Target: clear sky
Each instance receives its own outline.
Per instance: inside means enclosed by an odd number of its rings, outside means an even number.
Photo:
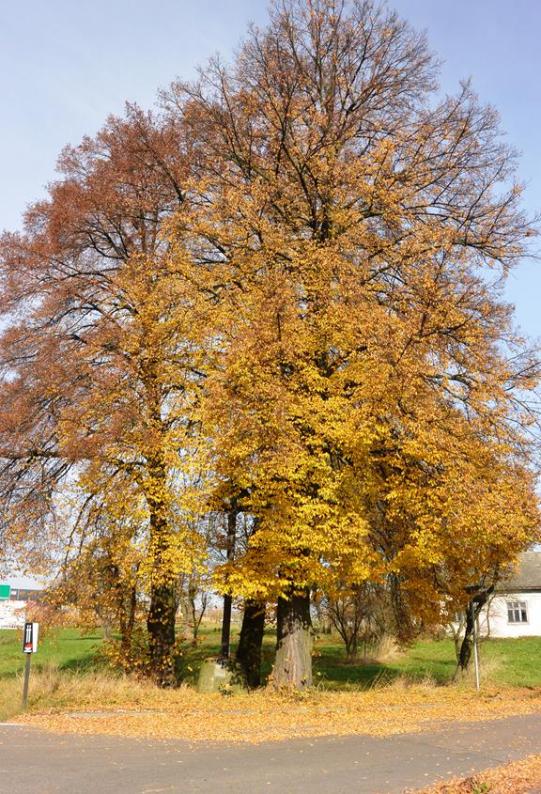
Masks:
[[[65,143],[77,143],[84,134],[94,134],[109,113],[121,112],[125,100],[136,101],[144,107],[152,105],[158,88],[168,85],[176,76],[193,77],[195,66],[217,51],[228,57],[238,43],[249,21],[262,22],[266,15],[267,0],[46,0],[0,0],[0,175],[0,228],[17,228],[26,204],[42,195],[44,186],[53,176],[56,157]],[[520,177],[527,183],[526,206],[533,213],[541,210],[541,48],[538,41],[541,28],[541,2],[537,0],[391,0],[390,4],[416,27],[427,30],[432,48],[443,60],[442,88],[453,92],[460,79],[470,77],[481,98],[497,107],[510,142],[521,152]],[[516,306],[518,323],[528,335],[541,338],[541,313],[538,309],[538,297],[541,293],[541,263],[525,263],[513,274],[508,289],[508,297]]]

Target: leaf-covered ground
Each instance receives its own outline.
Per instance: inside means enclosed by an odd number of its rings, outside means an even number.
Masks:
[[[178,737],[194,741],[209,740],[258,742],[266,740],[359,733],[379,735],[430,729],[450,720],[481,720],[541,710],[540,638],[486,642],[482,648],[484,684],[480,697],[473,691],[471,680],[458,685],[447,685],[456,665],[451,641],[420,641],[405,652],[367,662],[347,663],[339,639],[323,635],[317,642],[314,663],[318,684],[316,691],[305,697],[278,696],[265,690],[250,694],[201,695],[193,688],[202,659],[218,651],[219,631],[207,624],[197,645],[185,644],[182,671],[187,684],[174,691],[162,691],[149,684],[105,670],[100,654],[101,637],[96,633],[86,636],[74,629],[49,632],[33,659],[29,711],[23,720],[50,730],[155,737]],[[15,632],[0,632],[0,719],[14,719],[20,709],[22,657],[19,638]],[[265,639],[264,668],[267,673],[272,663],[273,639],[270,631]]]
[[[504,765],[465,779],[450,781],[426,788],[416,794],[531,794],[535,791],[541,791],[541,755],[535,755],[519,761]]]
[[[51,673],[35,681],[30,713],[19,718],[22,722],[57,732],[97,733],[158,738],[178,738],[193,741],[258,742],[303,737],[357,734],[385,735],[434,729],[451,720],[473,721],[541,711],[541,689],[488,689],[479,695],[464,686],[437,687],[430,684],[408,685],[400,682],[366,691],[343,692],[315,691],[305,696],[280,695],[263,690],[251,694],[215,695],[200,694],[188,686],[166,691],[129,679],[112,679],[100,674],[62,675]]]

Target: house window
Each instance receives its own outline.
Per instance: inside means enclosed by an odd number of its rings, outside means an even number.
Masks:
[[[507,605],[508,623],[528,623],[527,609],[527,605],[525,601],[507,601]]]

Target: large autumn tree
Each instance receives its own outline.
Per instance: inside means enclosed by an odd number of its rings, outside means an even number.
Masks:
[[[0,437],[3,541],[24,550],[27,564],[47,557],[51,567],[93,559],[89,547],[107,548],[112,559],[132,545],[143,557],[138,573],[146,583],[151,666],[158,681],[165,683],[172,679],[171,656],[175,640],[176,585],[179,575],[191,571],[201,554],[189,495],[197,477],[193,462],[194,431],[190,416],[199,382],[200,347],[196,341],[197,307],[190,293],[181,246],[177,241],[173,260],[163,225],[185,200],[192,159],[180,125],[161,121],[132,106],[124,118],[111,118],[98,135],[64,151],[59,162],[59,179],[49,187],[49,197],[29,208],[22,233],[3,235],[0,250],[2,281],[1,307],[6,324],[0,343],[3,368]]]
[[[196,84],[175,84],[165,99],[172,118],[181,118],[201,147],[201,197],[196,215],[178,214],[176,229],[181,240],[188,228],[198,246],[201,288],[214,302],[215,364],[206,383],[205,419],[212,442],[209,466],[218,477],[218,491],[233,492],[256,526],[245,553],[222,570],[222,581],[249,599],[278,599],[278,647],[275,682],[310,685],[310,589],[386,581],[406,634],[410,615],[427,623],[441,619],[442,611],[465,600],[464,587],[486,569],[508,560],[531,541],[537,521],[530,453],[531,410],[527,394],[534,388],[537,366],[513,331],[511,310],[500,297],[503,278],[525,253],[532,228],[520,209],[521,187],[514,182],[514,154],[501,138],[495,111],[481,104],[468,85],[443,100],[437,95],[437,67],[424,39],[388,9],[370,1],[294,0],[275,4],[267,28],[252,29],[231,68],[213,60]]]
[[[177,580],[198,567],[203,552],[197,517],[229,512],[226,564],[216,566],[216,584],[226,595],[246,598],[245,659],[257,660],[265,601],[277,601],[278,644],[274,681],[301,687],[311,684],[310,593],[320,589],[330,594],[367,585],[387,588],[405,638],[419,625],[438,621],[467,598],[465,588],[485,572],[497,570],[531,541],[538,521],[531,461],[534,414],[529,401],[538,367],[513,329],[511,309],[501,300],[503,278],[525,253],[532,226],[522,213],[512,151],[501,139],[495,111],[482,105],[466,84],[451,98],[438,96],[437,67],[424,39],[384,6],[359,0],[286,0],[274,4],[267,28],[252,29],[230,68],[214,59],[195,84],[175,84],[164,97],[164,114],[157,119],[132,107],[124,119],[111,119],[99,135],[65,151],[48,199],[29,208],[23,233],[4,236],[1,243],[3,392],[0,407],[1,486],[4,541],[41,556],[45,547],[58,562],[54,541],[68,542],[67,562],[102,565],[105,555],[131,583],[133,570],[119,563],[131,558],[147,590],[150,654],[155,677],[161,684],[171,683]],[[233,556],[237,524],[247,529]]]

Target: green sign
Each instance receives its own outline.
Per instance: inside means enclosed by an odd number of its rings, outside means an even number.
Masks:
[[[10,598],[11,590],[11,586],[6,584],[0,584],[0,601],[2,600],[6,600]]]

